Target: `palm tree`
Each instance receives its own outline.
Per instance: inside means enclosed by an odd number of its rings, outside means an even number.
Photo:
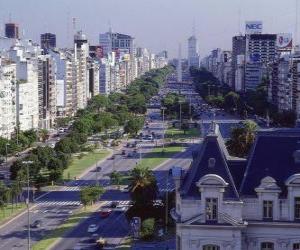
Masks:
[[[152,171],[147,167],[140,167],[140,166],[134,168],[131,173],[131,180],[130,189],[131,197],[134,203],[141,206],[146,205],[153,204],[153,201],[157,199],[156,198],[158,190],[156,181],[155,176],[154,176]]]
[[[49,138],[49,133],[47,129],[42,129],[40,130],[39,131],[39,136],[43,143],[44,142]]]
[[[247,156],[254,142],[256,134],[257,128],[257,124],[252,121],[248,120],[244,122],[242,127],[237,127],[233,129],[232,130],[230,139],[226,144],[231,155],[239,157],[243,157]]]

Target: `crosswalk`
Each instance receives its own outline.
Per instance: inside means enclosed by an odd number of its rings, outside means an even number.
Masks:
[[[38,200],[34,202],[36,204],[44,206],[77,206],[81,205],[81,202],[79,201],[66,201],[68,200],[62,201],[64,200],[60,201],[44,200]],[[102,205],[105,207],[109,207],[112,203],[113,202],[118,202],[119,205],[124,206],[129,206],[131,205],[131,201],[129,200],[118,200],[114,201],[102,201]]]
[[[35,201],[35,204],[46,206],[77,206],[81,205],[81,202],[79,201],[59,201],[43,200],[39,200]]]

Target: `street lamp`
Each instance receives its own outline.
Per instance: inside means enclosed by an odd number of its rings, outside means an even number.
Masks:
[[[165,132],[165,128],[164,119],[165,119],[164,115],[165,113],[166,107],[161,107],[162,112],[162,116],[163,128],[163,149],[164,151],[164,146]]]
[[[28,223],[27,221],[28,225],[27,227],[28,229],[28,237],[27,241],[28,249],[29,250],[31,249],[30,242],[30,204],[29,206],[30,199],[29,201],[30,194],[29,187],[30,189],[29,174],[29,165],[34,163],[32,162],[34,161],[22,161],[22,163],[26,165],[27,173],[27,196],[26,203],[27,207]]]
[[[6,156],[6,165],[8,161],[8,146],[10,146],[10,144],[8,143],[5,144]]]

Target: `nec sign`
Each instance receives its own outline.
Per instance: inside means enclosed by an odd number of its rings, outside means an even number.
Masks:
[[[246,34],[258,34],[262,33],[262,30],[263,26],[262,22],[258,21],[253,21],[251,22],[246,22]]]

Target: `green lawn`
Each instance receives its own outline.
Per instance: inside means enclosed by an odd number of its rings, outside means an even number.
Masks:
[[[66,222],[62,224],[55,229],[54,229],[46,234],[44,238],[36,243],[32,248],[34,250],[44,250],[49,249],[49,247],[62,237],[65,234],[69,231],[76,227],[79,222],[83,219],[88,218],[93,211],[95,211],[95,206],[90,206],[92,207],[87,207],[86,209],[82,208],[80,209],[69,217],[66,221]]]
[[[101,150],[103,151],[99,151],[89,152],[82,157],[82,158],[74,156],[72,157],[72,161],[68,168],[64,171],[64,178],[67,179],[72,179],[75,177],[77,177],[82,173],[88,168],[104,158],[108,155],[109,155],[109,151],[105,150]]]
[[[165,138],[168,139],[175,139],[173,140],[180,139],[187,139],[197,137],[199,137],[200,133],[200,130],[197,128],[191,128],[185,131],[181,129],[170,127],[172,128],[168,128],[165,132]]]
[[[0,223],[1,223],[8,220],[13,218],[14,217],[19,213],[23,211],[26,207],[26,204],[24,203],[19,203],[18,205],[14,205],[12,210],[12,206],[13,205],[9,204],[3,208],[5,209],[0,209]]]
[[[143,166],[148,167],[151,169],[161,164],[172,157],[176,154],[181,152],[182,151],[184,147],[180,146],[166,146],[163,153],[163,148],[161,147],[154,148],[151,152],[143,154],[143,158],[138,164],[138,166]]]

